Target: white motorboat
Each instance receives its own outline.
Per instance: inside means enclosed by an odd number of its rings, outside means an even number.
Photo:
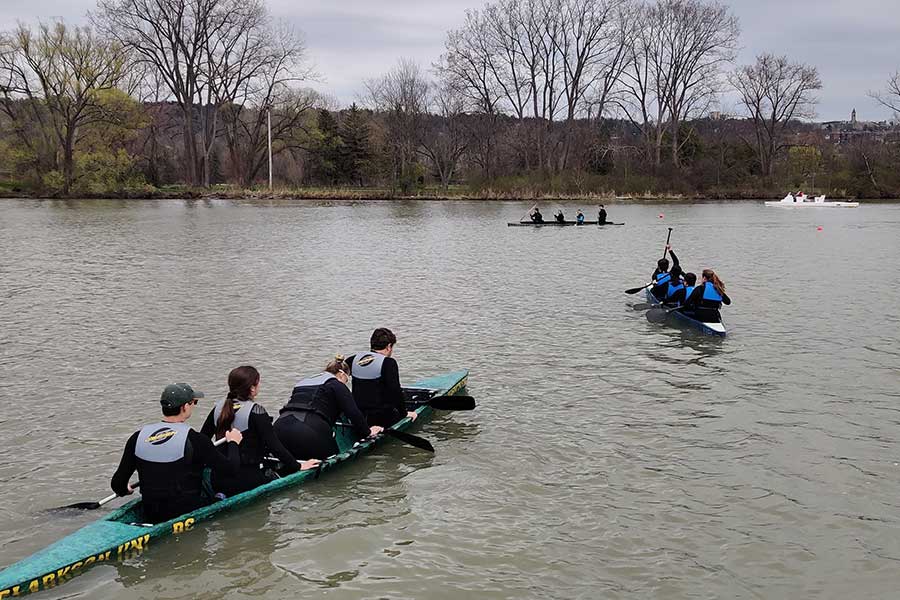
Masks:
[[[859,206],[859,202],[841,201],[825,202],[826,195],[822,195],[813,197],[806,196],[802,192],[796,195],[788,193],[781,201],[766,201],[764,205],[769,206],[796,207],[818,207],[823,208],[827,207],[838,208],[854,208]]]

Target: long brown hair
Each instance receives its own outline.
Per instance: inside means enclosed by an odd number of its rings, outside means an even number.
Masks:
[[[702,277],[711,282],[714,286],[717,291],[720,295],[725,293],[725,284],[723,283],[712,269],[704,269],[702,272]]]
[[[249,401],[250,389],[259,383],[260,377],[258,370],[251,366],[240,366],[230,372],[228,378],[229,392],[223,405],[216,426],[216,437],[220,438],[232,427],[235,412],[233,404],[235,400]]]

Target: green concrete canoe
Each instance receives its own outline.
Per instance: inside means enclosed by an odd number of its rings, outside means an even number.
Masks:
[[[368,441],[356,443],[349,428],[335,427],[335,435],[341,452],[325,461],[321,469],[304,471],[295,473],[165,522],[151,525],[142,523],[141,500],[135,499],[115,510],[104,518],[87,525],[64,538],[26,558],[5,568],[0,574],[0,600],[23,595],[58,586],[95,564],[118,561],[146,550],[151,543],[165,536],[190,532],[200,522],[213,518],[220,512],[233,510],[269,494],[300,485],[339,465],[373,449],[392,438],[382,435]],[[418,381],[413,386],[419,394],[424,396],[453,395],[463,392],[467,381],[468,370],[460,370]],[[432,415],[433,409],[426,405],[418,405],[415,409],[419,414],[416,423],[421,423]],[[406,418],[393,427],[401,431],[409,428],[412,422]]]

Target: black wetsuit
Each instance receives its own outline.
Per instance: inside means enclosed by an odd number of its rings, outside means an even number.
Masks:
[[[607,221],[607,213],[605,209],[600,209],[598,215],[598,220],[599,224],[605,224]]]
[[[127,485],[132,474],[137,470],[140,482],[144,521],[152,523],[163,522],[211,503],[213,499],[203,492],[202,472],[205,467],[211,467],[214,473],[237,474],[240,462],[239,445],[228,441],[224,446],[224,454],[217,449],[209,438],[196,431],[190,430],[184,449],[184,457],[176,462],[152,462],[140,459],[134,454],[139,431],[135,432],[128,440],[119,465],[111,480],[111,488],[118,495],[128,495]]]
[[[243,437],[240,446],[241,465],[237,474],[231,476],[213,473],[212,484],[214,490],[229,496],[254,488],[273,479],[272,472],[264,462],[264,458],[270,454],[278,458],[281,464],[279,472],[285,474],[296,472],[299,468],[294,455],[284,447],[273,429],[272,419],[261,405],[255,403],[248,419],[248,428],[241,432]],[[201,434],[210,437],[215,434],[216,426],[214,419],[214,410],[210,412],[201,429]]]
[[[699,284],[695,288],[685,302],[682,312],[688,314],[694,318],[703,322],[721,322],[721,316],[719,310],[722,304],[730,305],[731,301],[727,294],[721,292],[722,302],[707,300],[703,298],[705,284]]]
[[[651,289],[652,294],[659,300],[661,301],[665,299],[668,291],[668,283],[667,281],[661,284],[654,285]],[[669,254],[672,260],[672,264],[670,270],[675,267],[680,266],[678,258],[673,251],[669,250]],[[658,275],[668,272],[666,271],[661,271],[658,267],[654,270],[651,280],[656,281]]]
[[[405,397],[400,383],[398,363],[392,358],[386,356],[383,361],[381,375],[376,379],[361,379],[353,376],[353,396],[359,409],[363,412],[369,424],[390,427],[400,420],[406,417]],[[345,359],[352,372],[356,354]]]
[[[348,388],[336,378],[331,378],[317,386],[298,386],[294,388],[291,399],[280,411],[280,415],[274,425],[275,432],[290,452],[304,460],[314,458],[324,460],[340,451],[333,436],[332,428],[342,414],[348,417],[356,435],[360,439],[368,437],[370,432],[366,418],[357,406],[352,394]]]
[[[563,214],[561,213],[560,213],[555,216],[556,221],[560,223],[564,223],[565,222],[565,218]]]
[[[534,212],[536,213],[531,214],[531,220],[535,223],[542,223],[544,222],[542,214],[538,211]]]

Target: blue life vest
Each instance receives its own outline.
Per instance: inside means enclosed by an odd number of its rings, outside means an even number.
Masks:
[[[667,291],[666,298],[670,298],[679,290],[684,289],[684,285],[679,281],[677,282],[670,282]]]
[[[579,224],[583,224],[584,222],[584,216],[583,214],[579,214],[578,216],[577,214],[577,221]]]
[[[656,275],[656,284],[659,285],[670,281],[671,276],[668,272],[664,272]]]
[[[686,286],[685,289],[685,299],[686,301],[690,297],[692,293],[695,288],[695,286]]]
[[[720,303],[722,302],[722,297],[711,282],[705,282],[703,291],[702,300]]]

